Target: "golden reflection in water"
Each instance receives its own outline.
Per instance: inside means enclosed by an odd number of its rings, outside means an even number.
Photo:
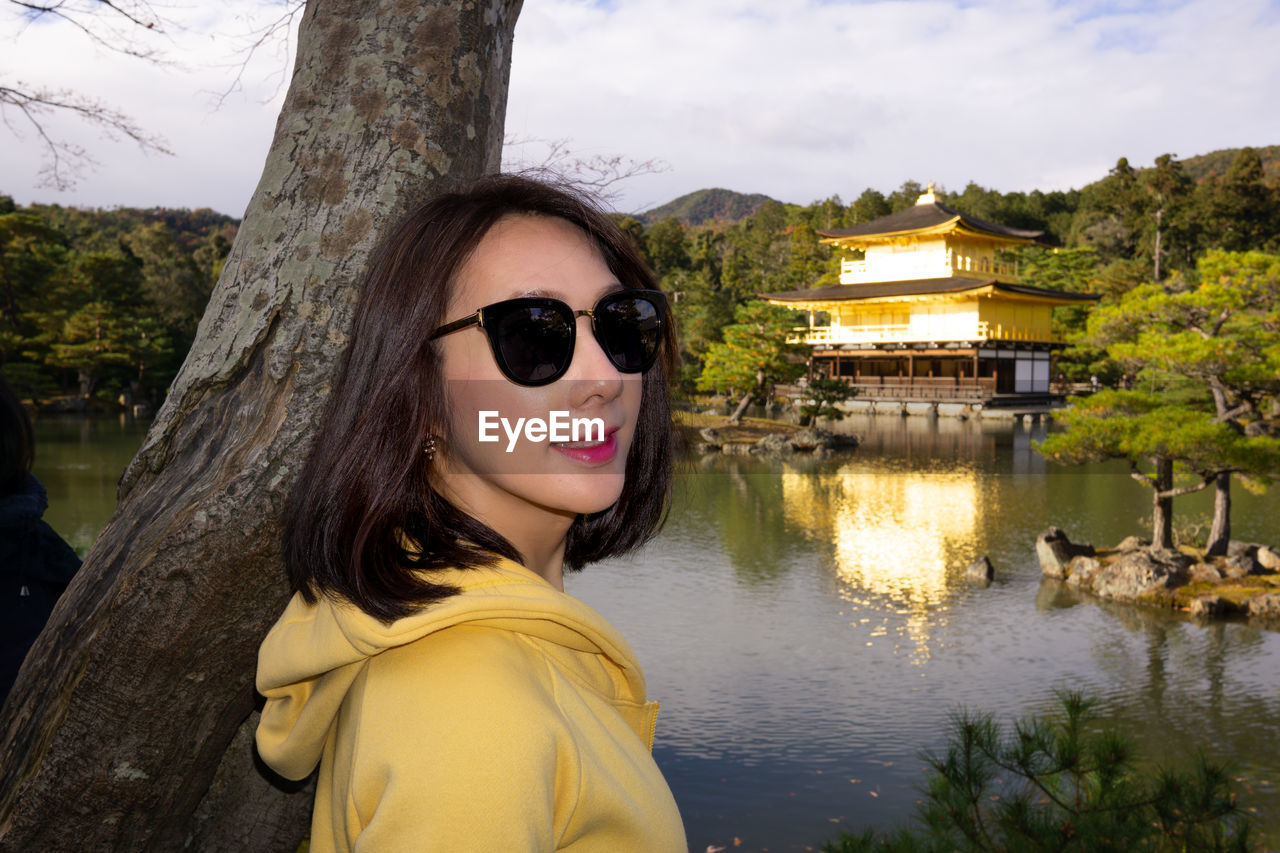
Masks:
[[[896,472],[858,470],[850,464],[831,474],[787,472],[782,475],[785,512],[789,521],[818,539],[832,542],[834,565],[843,597],[857,602],[869,594],[897,601],[918,654],[927,657],[928,627],[937,617],[929,611],[948,597],[952,588],[963,583],[963,567],[978,555],[972,551],[980,515],[980,490],[976,472],[968,469],[939,472],[904,471]]]

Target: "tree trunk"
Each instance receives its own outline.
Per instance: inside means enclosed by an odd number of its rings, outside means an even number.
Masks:
[[[1154,245],[1154,263],[1153,280],[1157,282],[1161,279],[1162,223],[1164,208],[1159,208],[1155,214],[1155,221],[1156,223]]]
[[[1212,556],[1226,555],[1231,533],[1230,520],[1231,494],[1230,496],[1231,472],[1216,474],[1215,481],[1214,511],[1205,554]]]
[[[761,392],[764,386],[765,375],[763,370],[757,370],[756,387],[753,391],[748,391],[740,400],[736,409],[729,417],[729,423],[733,425],[738,425],[754,397]]]
[[[740,400],[734,411],[729,417],[728,422],[733,425],[738,425],[750,403],[753,396],[752,392],[747,392]]]
[[[1152,548],[1157,550],[1173,547],[1172,529],[1172,508],[1173,498],[1167,495],[1173,486],[1173,463],[1171,459],[1156,457],[1154,461],[1156,469],[1155,474],[1155,485],[1153,499],[1153,521]]]
[[[280,509],[321,415],[346,338],[359,279],[379,232],[408,208],[471,177],[497,170],[500,159],[512,33],[522,0],[327,0],[310,0],[301,25],[295,70],[264,171],[186,361],[141,450],[121,479],[119,505],[26,661],[0,718],[0,850],[294,850],[304,830],[311,799],[269,786],[250,753],[257,646],[289,597],[278,549]]]

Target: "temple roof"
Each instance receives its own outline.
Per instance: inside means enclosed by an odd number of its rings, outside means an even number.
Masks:
[[[864,223],[844,229],[818,232],[821,237],[834,240],[855,237],[885,236],[938,229],[953,222],[958,226],[970,231],[999,238],[1029,241],[1041,236],[1043,231],[1017,229],[985,221],[960,212],[932,199],[932,195],[928,194],[910,208]]]
[[[1097,294],[1068,292],[1000,282],[993,279],[980,279],[957,277],[941,278],[848,285],[840,285],[804,290],[756,294],[761,298],[777,302],[849,301],[899,296],[950,294],[987,288],[1006,293],[1070,302],[1091,302],[1102,298]]]

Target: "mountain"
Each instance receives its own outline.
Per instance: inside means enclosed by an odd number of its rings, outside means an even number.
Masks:
[[[695,191],[639,215],[639,219],[646,225],[652,225],[671,217],[675,218],[688,225],[697,225],[712,220],[735,222],[755,214],[764,203],[772,199],[764,194],[745,194],[721,188],[713,188]]]
[[[1197,182],[1212,176],[1224,177],[1240,148],[1231,148],[1189,157],[1182,160],[1184,173]],[[1271,184],[1280,177],[1280,144],[1269,146],[1254,146],[1262,161],[1265,178]]]

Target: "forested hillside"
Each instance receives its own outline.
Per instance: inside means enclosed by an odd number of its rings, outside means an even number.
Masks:
[[[653,224],[668,218],[673,218],[686,224],[699,225],[716,220],[726,223],[732,223],[755,214],[764,203],[773,199],[763,194],[745,194],[721,188],[713,188],[696,191],[682,196],[668,203],[639,215],[639,220],[646,224]]]
[[[0,361],[6,378],[24,398],[48,401],[60,397],[73,409],[97,400],[158,403],[185,356],[210,293],[235,237],[238,221],[209,210],[134,209],[90,210],[44,205],[17,207],[8,196],[0,196]]]
[[[1225,176],[1240,149],[1223,149],[1213,152],[1189,157],[1182,161],[1185,170],[1189,177],[1198,182],[1204,179]],[[1280,181],[1280,145],[1255,148],[1259,155],[1263,168],[1264,176],[1267,181]]]

